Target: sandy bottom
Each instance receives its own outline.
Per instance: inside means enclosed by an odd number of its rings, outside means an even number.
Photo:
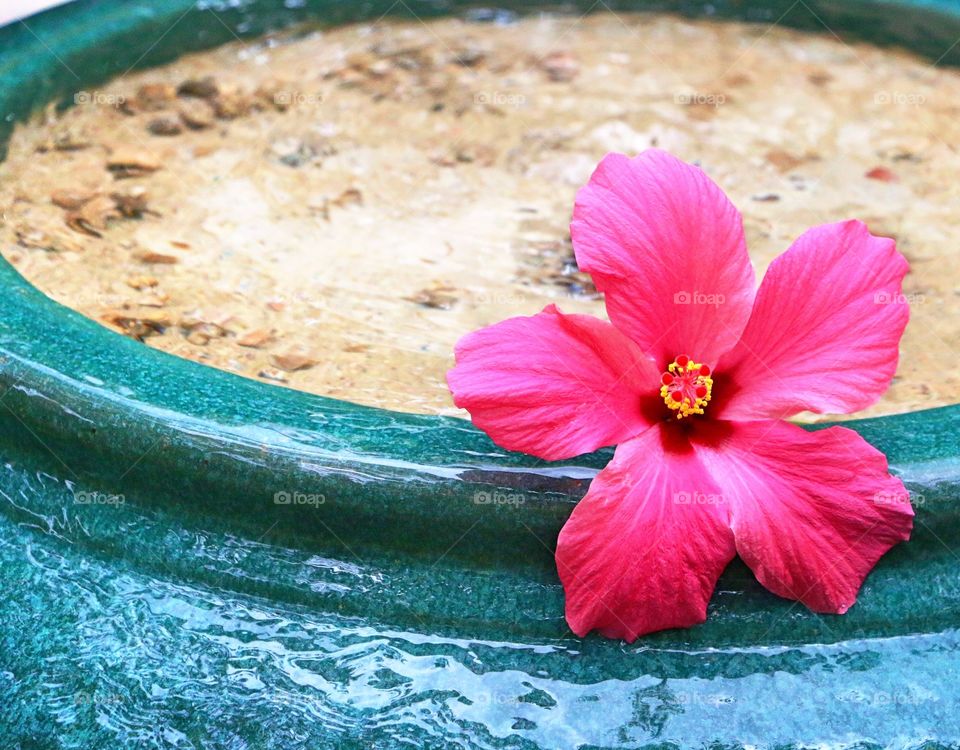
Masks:
[[[17,129],[0,173],[0,249],[22,274],[52,298],[152,347],[241,374],[312,392],[405,411],[455,414],[444,380],[457,338],[472,329],[557,302],[565,312],[604,313],[589,279],[576,272],[567,228],[574,194],[603,154],[658,146],[703,166],[743,211],[751,254],[759,272],[806,227],[851,217],[866,220],[874,233],[895,237],[913,267],[904,289],[913,304],[897,378],[875,414],[958,402],[960,333],[960,180],[960,76],[901,53],[773,28],[681,20],[663,15],[599,15],[586,18],[546,17],[499,24],[452,20],[355,26],[222,47],[76,95],[78,106]]]

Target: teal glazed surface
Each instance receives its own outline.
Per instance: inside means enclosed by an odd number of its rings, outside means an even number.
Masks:
[[[387,412],[264,385],[168,356],[110,332],[47,299],[0,261],[0,684],[0,739],[4,748],[639,748],[928,748],[960,746],[960,406],[850,424],[888,457],[913,493],[917,515],[913,539],[882,558],[848,615],[824,618],[766,592],[737,561],[722,576],[704,626],[649,636],[632,645],[569,634],[552,556],[556,534],[609,451],[554,465],[502,451],[465,421]],[[0,30],[0,117],[5,123],[135,66],[158,64],[182,53],[305,21],[336,23],[414,11],[419,16],[462,11],[465,6],[435,3],[217,2],[88,0]],[[820,24],[875,42],[904,44],[936,60],[960,37],[960,8],[948,2],[808,2],[636,3],[616,9],[655,7],[821,29]],[[310,504],[276,504],[276,493],[302,493]],[[960,63],[960,45],[940,61]],[[495,495],[515,502],[477,502]]]

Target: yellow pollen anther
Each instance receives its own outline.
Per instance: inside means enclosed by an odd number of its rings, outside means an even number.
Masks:
[[[680,355],[672,362],[662,376],[660,393],[667,407],[675,411],[677,419],[704,413],[704,406],[711,400],[713,383],[710,368],[703,364],[695,362],[684,355]]]

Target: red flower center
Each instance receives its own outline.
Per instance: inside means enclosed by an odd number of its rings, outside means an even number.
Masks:
[[[695,362],[685,355],[679,355],[668,367],[667,371],[662,374],[660,394],[668,407],[676,412],[677,419],[704,413],[704,407],[711,399],[713,382],[710,368],[706,365]]]

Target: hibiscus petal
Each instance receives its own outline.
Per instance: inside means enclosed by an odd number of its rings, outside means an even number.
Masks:
[[[606,636],[632,641],[641,634],[699,623],[705,620],[707,604],[718,578],[735,553],[727,506],[722,501],[720,491],[690,446],[683,431],[662,424],[619,446],[611,463],[595,477],[585,498],[578,504],[559,535],[556,554],[557,568],[566,593],[566,619],[572,630],[581,636],[594,629]]]
[[[681,353],[712,366],[721,355],[735,344],[748,319],[755,291],[754,273],[748,257],[739,212],[701,169],[687,164],[662,151],[651,149],[632,159],[617,153],[608,154],[596,169],[587,185],[578,192],[570,229],[579,268],[591,274],[598,289],[604,291],[609,319],[663,365]]]
[[[817,612],[842,614],[853,605],[864,578],[886,551],[911,535],[913,511],[902,481],[888,474],[886,457],[850,429],[837,427],[811,432],[784,421],[713,423],[704,430],[714,439],[697,445],[697,451],[719,485],[730,509],[737,551],[767,589],[783,597],[798,600]]]
[[[609,323],[587,315],[564,315],[552,304],[535,316],[512,318],[464,336],[455,347],[456,365],[446,376],[456,405],[469,411],[473,422],[503,448],[525,452],[549,460],[567,458],[620,442],[641,433],[655,420],[646,404],[658,403],[659,373],[652,361],[643,355],[639,347]]]
[[[872,236],[862,222],[849,221],[812,228],[797,239],[791,248],[772,262],[762,282],[750,319],[737,346],[717,365],[714,391],[713,416],[728,419],[782,418],[803,410],[825,413],[850,413],[872,405],[882,396],[896,370],[899,342],[909,316],[909,307],[901,292],[902,280],[909,266],[891,239]]]

